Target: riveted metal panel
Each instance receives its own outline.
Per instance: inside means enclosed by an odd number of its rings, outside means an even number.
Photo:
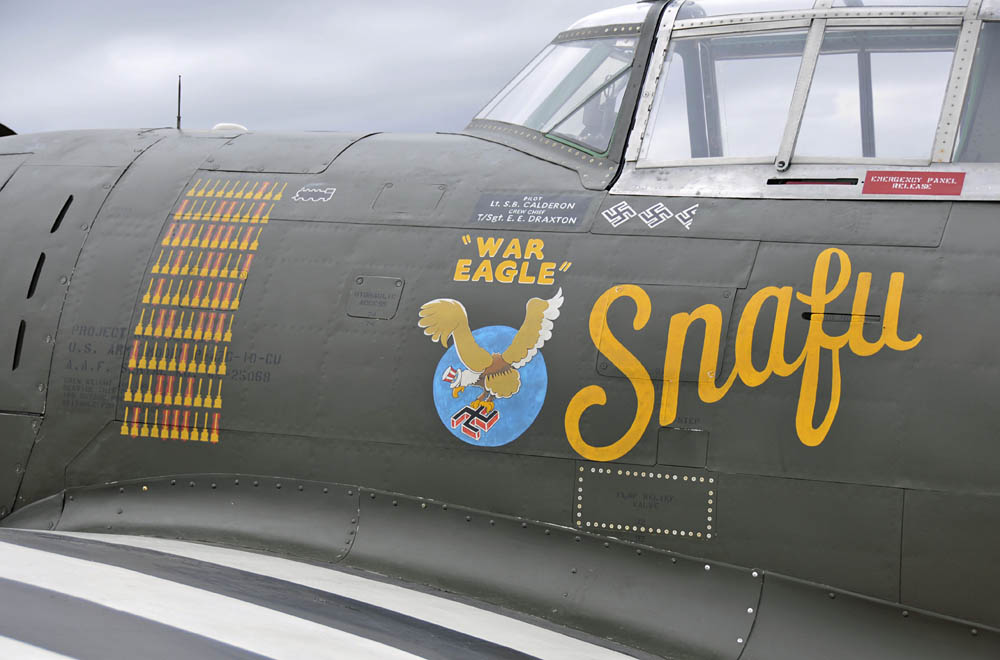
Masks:
[[[991,455],[1000,424],[986,393],[995,389],[998,365],[987,357],[994,354],[1000,305],[995,283],[1000,276],[996,250],[1000,237],[995,206],[988,204],[956,204],[939,250],[868,247],[843,247],[851,266],[851,277],[842,294],[825,306],[828,313],[850,314],[859,276],[872,274],[865,312],[873,321],[863,325],[866,341],[876,342],[882,333],[889,284],[895,272],[903,277],[897,331],[901,341],[921,340],[904,351],[885,347],[873,355],[857,355],[848,344],[839,353],[839,380],[827,368],[831,353],[825,349],[816,388],[816,420],[828,410],[833,383],[840,383],[838,406],[831,426],[818,446],[807,446],[798,435],[797,418],[802,390],[802,371],[785,378],[774,375],[753,389],[737,382],[721,402],[704,405],[693,390],[680,393],[679,415],[700,419],[694,427],[710,430],[709,466],[715,470],[930,489],[997,492],[995,468],[981,457]],[[750,297],[765,287],[789,287],[808,295],[817,257],[827,245],[762,244],[749,287],[738,295],[733,317],[742,318]],[[779,325],[789,363],[800,356],[809,330],[809,306],[793,299],[787,324]],[[758,369],[767,363],[775,326],[774,301],[768,303],[756,323],[751,357]],[[849,324],[835,314],[824,316],[823,330],[830,337],[843,336]],[[735,360],[731,353],[724,360],[723,375],[728,378]]]
[[[904,19],[916,16],[931,18],[948,17],[960,17],[967,12],[965,7],[928,7],[916,4],[910,7],[895,5],[854,7],[850,6],[832,7],[824,0],[819,0],[813,9],[737,13],[679,20],[675,24],[675,30],[686,30],[712,26],[736,26],[740,24],[802,19],[824,18],[837,19],[860,19],[881,18]],[[803,5],[809,5],[807,0]]]
[[[0,414],[0,520],[12,511],[15,497],[25,471],[28,457],[34,442],[39,418],[33,416]]]
[[[643,84],[642,94],[637,105],[635,117],[628,140],[628,146],[625,156],[625,160],[633,162],[637,159],[642,140],[646,132],[656,89],[664,67],[667,47],[669,43],[669,37],[681,3],[668,3],[662,14],[657,30],[657,38],[650,55],[650,61]]]
[[[56,328],[81,248],[100,208],[121,172],[120,168],[37,166],[28,164],[21,167],[0,193],[0,214],[4,240],[0,245],[0,262],[3,266],[3,278],[0,287],[0,307],[6,311],[0,327],[0,373],[6,374],[0,381],[0,411],[44,412]]]
[[[437,208],[447,191],[447,186],[443,184],[402,182],[397,184],[388,181],[382,188],[373,202],[373,209],[378,212],[389,213],[430,212]]]
[[[26,506],[20,508],[0,521],[0,527],[10,527],[14,528],[48,530],[54,529],[61,515],[64,497],[64,492],[60,492],[36,501]]]
[[[501,513],[560,523],[569,519],[571,503],[567,495],[574,469],[573,461],[482,451],[451,445],[445,448],[392,444],[369,437],[353,441],[336,441],[298,436],[226,432],[224,440],[215,446],[122,437],[113,423],[78,453],[65,470],[68,485],[79,486],[167,474],[234,471],[256,474],[277,474],[309,480],[361,484],[413,495],[454,502]]]
[[[837,161],[824,164],[793,164],[786,173],[777,173],[772,164],[735,164],[731,162],[671,167],[636,168],[634,164],[627,164],[611,191],[614,195],[664,195],[702,199],[770,199],[832,201],[922,201],[924,205],[931,201],[950,201],[958,199],[966,201],[1000,199],[1000,187],[997,183],[997,165],[993,163],[935,163],[929,167],[925,164],[877,159],[873,162],[861,164]],[[955,186],[946,186],[934,195],[920,194],[872,193],[866,185],[869,173],[884,170],[891,165],[891,170],[910,173],[924,181],[930,175],[965,176],[960,194],[956,194]]]
[[[146,535],[219,543],[274,552],[281,551],[307,558],[331,562],[341,559],[351,548],[357,531],[358,507],[358,489],[347,486],[298,480],[226,474],[196,474],[131,481],[68,491],[62,516],[57,526],[57,530]]]
[[[154,243],[172,206],[190,184],[199,163],[223,142],[214,138],[181,137],[162,141],[141,155],[116,184],[91,230],[77,262],[60,321],[60,340],[55,343],[46,418],[40,431],[41,443],[32,458],[19,503],[25,503],[63,489],[67,456],[76,455],[115,415],[121,375],[134,322],[133,318],[143,274],[156,256]],[[68,216],[59,232],[82,232],[82,223],[70,224]]]
[[[955,145],[961,123],[961,112],[969,83],[973,60],[976,53],[976,47],[981,31],[982,23],[975,19],[975,8],[970,6],[967,19],[964,23],[956,47],[947,90],[945,96],[942,112],[937,127],[932,155],[932,162],[948,162],[952,160]],[[972,0],[975,5],[979,0]]]
[[[494,143],[461,135],[437,135],[379,134],[357,142],[320,175],[289,186],[289,193],[305,182],[337,190],[328,202],[302,202],[283,206],[280,210],[281,218],[327,222],[362,222],[385,225],[443,226],[487,231],[517,229],[551,232],[562,231],[587,231],[600,193],[581,191],[578,178],[573,171]],[[571,223],[538,222],[530,224],[499,222],[483,216],[482,205],[497,200],[502,204],[512,197],[521,200],[539,197],[544,201],[564,201],[563,195],[571,195],[575,205],[572,215],[576,220]]]
[[[540,617],[666,657],[737,658],[743,647],[734,640],[747,637],[759,593],[760,581],[748,570],[701,562],[558,527],[547,526],[426,501],[366,490],[360,499],[362,522],[359,538],[346,560],[350,565],[460,593],[504,607]]]
[[[982,622],[992,626],[1000,626],[1000,603],[996,596],[1000,587],[1000,566],[996,563],[997,550],[1000,546],[1000,496],[918,491],[906,491],[902,545],[901,597],[904,603],[936,610],[948,615]]]
[[[336,157],[356,141],[363,138],[366,134],[330,133],[317,133],[288,134],[272,133],[244,133],[230,140],[218,152],[206,158],[200,169],[214,171],[314,174],[325,171]]]
[[[615,236],[588,243],[574,250],[585,262],[575,259],[576,267],[583,263],[593,273],[598,294],[602,293],[618,283],[630,283],[642,286],[651,285],[715,288],[720,299],[725,300],[722,289],[745,287],[750,277],[758,246],[754,241],[676,240],[650,240],[646,237],[626,236]],[[655,309],[654,314],[661,314],[660,309]]]
[[[959,658],[971,660],[985,660],[1000,656],[1000,636],[994,631],[979,630],[972,626],[910,610],[903,606],[864,599],[849,594],[799,582],[768,573],[765,577],[760,605],[752,633],[741,660],[842,660],[846,658],[877,658],[881,660],[938,660],[942,658]]]
[[[176,133],[168,129],[155,130],[104,130],[70,131],[17,135],[0,140],[0,153],[31,153],[30,164],[90,167],[125,167],[141,153],[167,135]]]
[[[358,275],[353,280],[353,284],[349,290],[346,307],[348,316],[363,318],[372,318],[386,320],[393,318],[397,312],[400,299],[403,292],[404,282],[401,278],[365,275]]]
[[[711,539],[685,536],[616,531],[615,536],[679,552],[752,566],[824,584],[830,584],[871,596],[896,600],[899,590],[899,544],[902,522],[903,490],[793,479],[783,479],[712,472],[715,481],[715,512]],[[682,474],[692,472],[689,468],[656,465],[654,470]]]
[[[589,532],[615,534],[620,531],[633,532],[666,538],[671,537],[711,539],[716,526],[712,523],[717,517],[718,486],[714,474],[703,470],[655,466],[650,467],[618,463],[612,464],[578,463],[577,479],[573,488],[574,509],[573,522],[579,528]]]
[[[707,455],[709,436],[709,432],[695,429],[673,428],[668,427],[659,429],[658,441],[657,464],[703,468],[707,463]]]
[[[718,479],[721,500],[717,539],[725,545],[730,556],[740,556],[740,562],[882,598],[894,599],[898,597],[899,558],[897,552],[901,530],[903,492],[896,489],[726,474]],[[836,511],[837,515],[817,515]]]

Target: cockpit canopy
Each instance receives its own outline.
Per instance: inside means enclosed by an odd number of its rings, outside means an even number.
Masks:
[[[1000,139],[995,102],[1000,96],[1000,70],[990,64],[1000,56],[1000,0],[683,0],[670,2],[641,2],[590,15],[561,33],[478,114],[476,121],[528,129],[520,134],[545,144],[559,144],[610,162],[635,162],[637,168],[770,164],[784,172],[794,165],[852,163],[916,167],[948,162],[1000,160]],[[622,150],[628,132],[627,153],[611,153],[613,145]]]
[[[480,112],[477,118],[516,124],[545,134],[555,139],[565,140],[599,154],[607,153],[635,56],[639,28],[650,8],[648,4],[635,4],[599,12],[576,22],[545,48]]]
[[[607,152],[635,54],[636,37],[612,37],[556,42],[548,45],[477,117],[520,125],[546,134],[554,138],[566,139],[599,153]]]

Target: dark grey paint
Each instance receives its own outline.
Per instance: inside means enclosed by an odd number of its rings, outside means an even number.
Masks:
[[[0,510],[5,515],[13,510],[16,494],[27,465],[29,455],[33,445],[36,431],[40,421],[37,416],[0,414]]]
[[[217,153],[206,157],[201,169],[212,172],[216,171],[312,174],[324,172],[335,158],[363,135],[332,133],[316,133],[283,135],[281,139],[285,147],[278,152],[273,149],[274,136],[257,134],[241,134],[226,142]]]
[[[0,381],[0,411],[42,413],[45,409],[46,391],[55,338],[67,288],[89,230],[112,186],[121,174],[121,169],[110,167],[68,167],[23,165],[0,192],[0,202],[5,208],[4,228],[5,240],[0,243],[0,263],[4,264],[4,285],[0,294],[0,306],[6,312],[0,330],[0,370],[6,374]],[[39,258],[42,253],[46,255],[32,298],[27,297]],[[18,367],[12,370],[21,320],[25,323]]]
[[[938,608],[940,598],[947,598],[946,609],[959,617],[996,619],[1000,616],[1000,606],[995,589],[1000,579],[1000,569],[994,559],[1000,546],[1000,518],[998,496],[918,491],[906,491],[903,522],[901,590],[904,601],[923,607]]]
[[[921,612],[886,605],[882,603],[853,599],[838,591],[810,588],[802,583],[777,576],[767,575],[764,581],[759,616],[745,653],[740,657],[744,660],[793,660],[804,657],[826,660],[849,658],[880,660],[903,660],[949,658],[994,659],[1000,651],[1000,637],[994,632],[934,619]],[[850,635],[839,632],[850,629]]]
[[[314,482],[207,474],[117,487],[93,487],[73,494],[65,501],[60,521],[60,529],[111,531],[156,535],[168,534],[170,526],[164,527],[163,511],[172,510],[168,518],[187,519],[185,538],[192,540],[209,540],[234,546],[264,550],[280,546],[296,556],[319,560],[342,557],[349,550],[357,529],[358,505],[358,489],[334,488]],[[293,508],[296,516],[283,515]],[[114,520],[110,526],[103,523],[107,520]]]
[[[184,656],[209,660],[227,658],[260,658],[264,657],[210,639],[84,600],[0,578],[0,635],[79,660],[125,660],[137,657],[166,660]],[[7,535],[3,537],[4,542],[18,538]],[[39,620],[44,620],[47,625],[39,626]]]
[[[657,464],[701,468],[706,466],[709,432],[699,430],[665,427],[660,429],[658,437]]]

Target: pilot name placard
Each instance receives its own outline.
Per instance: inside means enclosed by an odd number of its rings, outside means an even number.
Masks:
[[[559,227],[581,227],[593,197],[585,194],[553,193],[487,193],[480,198],[472,217],[473,224],[493,225],[500,227]]]

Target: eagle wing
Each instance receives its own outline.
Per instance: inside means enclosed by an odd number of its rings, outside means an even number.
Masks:
[[[420,319],[417,325],[424,329],[424,334],[431,337],[432,341],[439,342],[447,348],[448,337],[453,337],[459,357],[468,369],[477,372],[485,371],[493,362],[492,355],[477,344],[471,332],[466,310],[460,302],[452,299],[436,299],[423,305],[419,313]]]
[[[552,335],[553,322],[559,315],[559,310],[564,300],[561,289],[552,298],[545,300],[538,298],[532,298],[527,302],[525,319],[521,327],[515,336],[511,344],[501,356],[503,360],[517,369],[528,363],[543,345]]]

